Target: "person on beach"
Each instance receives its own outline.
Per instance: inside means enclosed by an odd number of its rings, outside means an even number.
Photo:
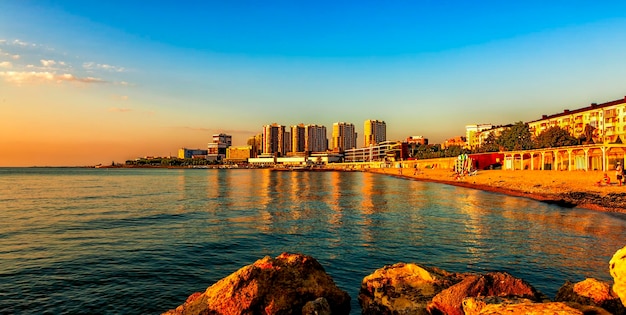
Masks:
[[[604,173],[602,180],[601,180],[597,182],[596,183],[597,186],[606,186],[610,185],[610,179],[607,173]]]
[[[616,177],[618,186],[622,186],[623,170],[623,168],[620,161],[617,162],[615,173],[616,171]]]

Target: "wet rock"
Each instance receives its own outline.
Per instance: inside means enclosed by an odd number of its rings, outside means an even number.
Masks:
[[[331,315],[332,313],[330,307],[330,306],[325,298],[321,297],[313,301],[307,302],[305,305],[302,309],[302,315]]]
[[[433,314],[463,315],[463,300],[468,297],[490,296],[499,297],[515,297],[522,298],[537,302],[543,298],[541,294],[533,287],[522,279],[516,278],[507,273],[499,272],[493,272],[485,275],[471,275],[466,277],[460,282],[442,291],[433,297],[432,301],[428,306],[428,310]]]
[[[589,278],[575,284],[568,281],[560,288],[555,297],[555,301],[575,303],[584,306],[595,306],[600,307],[613,314],[626,314],[626,309],[621,303],[618,297],[611,291],[610,284],[593,278]]]
[[[188,298],[186,302],[175,309],[163,314],[181,315],[214,314],[234,315],[245,314],[300,314],[306,303],[321,297],[325,298],[333,314],[348,314],[350,310],[350,298],[348,294],[337,287],[321,265],[313,258],[307,255],[283,253],[274,259],[266,257],[240,269],[234,273],[211,286],[203,293],[195,293]]]
[[[610,273],[614,280],[613,290],[620,298],[623,305],[626,306],[626,246],[617,251],[613,256],[609,263],[609,267]]]
[[[488,315],[511,314],[554,315],[552,314],[565,315],[601,314],[603,313],[585,312],[561,302],[534,303],[528,299],[510,299],[497,297],[481,298],[470,297],[463,300],[463,310],[465,315]]]
[[[428,314],[427,305],[436,294],[456,283],[460,282],[465,275],[463,274],[451,273],[441,269],[425,267],[414,264],[399,263],[390,266],[386,266],[365,277],[362,282],[358,299],[361,306],[363,315],[383,314]]]

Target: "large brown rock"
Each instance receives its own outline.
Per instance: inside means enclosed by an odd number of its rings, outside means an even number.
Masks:
[[[501,297],[516,297],[528,299],[532,301],[540,301],[543,297],[536,289],[522,279],[516,278],[507,273],[499,272],[493,272],[485,275],[470,275],[466,277],[460,282],[442,291],[433,297],[432,301],[428,306],[428,310],[433,314],[463,315],[463,300],[468,297],[490,296]]]
[[[610,273],[614,280],[613,290],[620,298],[623,305],[626,306],[626,246],[617,251],[612,258],[609,263],[609,267]]]
[[[598,279],[589,278],[575,284],[568,281],[560,288],[555,297],[555,301],[576,303],[585,306],[595,306],[600,307],[613,314],[626,314],[626,309],[621,303],[619,299],[612,291],[609,283],[597,280]]]
[[[211,286],[203,293],[195,293],[188,298],[186,302],[175,309],[164,313],[172,315],[214,315],[293,314],[301,315],[303,306],[307,303],[321,297],[325,298],[333,314],[348,314],[350,310],[350,298],[348,293],[339,289],[321,265],[313,258],[307,255],[283,253],[274,259],[266,257],[240,269],[234,273]]]
[[[465,315],[490,315],[513,314],[540,315],[572,315],[595,314],[599,314],[592,310],[587,313],[576,308],[569,306],[562,302],[534,303],[526,299],[522,299],[518,301],[510,301],[506,299],[498,298],[494,298],[497,300],[507,300],[500,303],[490,303],[494,301],[485,302],[484,299],[476,298],[466,298],[464,301],[464,305],[463,309]]]
[[[428,314],[427,306],[430,301],[437,293],[462,280],[463,274],[450,273],[442,269],[425,267],[414,264],[398,263],[377,270],[363,279],[358,299],[361,306],[363,315],[412,314]]]

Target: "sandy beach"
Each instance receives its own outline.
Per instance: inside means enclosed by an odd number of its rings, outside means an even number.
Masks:
[[[605,186],[598,186],[597,182],[601,181],[604,173],[600,171],[568,171],[490,170],[480,171],[475,175],[456,178],[455,174],[449,169],[423,169],[416,172],[412,169],[385,168],[387,169],[371,169],[367,171],[418,180],[435,182],[501,193],[509,195],[525,197],[545,202],[553,203],[572,207],[576,206],[601,211],[626,213],[626,186],[617,186],[614,171],[607,172],[612,183]]]

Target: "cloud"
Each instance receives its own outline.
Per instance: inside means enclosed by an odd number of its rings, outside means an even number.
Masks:
[[[37,83],[54,82],[58,83],[65,82],[95,83],[104,83],[107,82],[99,78],[89,77],[77,77],[71,74],[57,74],[53,72],[43,71],[38,72],[36,71],[0,71],[0,77],[2,77],[8,82],[16,84],[24,84]]]
[[[25,47],[31,45],[28,43],[17,39],[12,42],[13,45]],[[33,45],[34,47],[34,44]]]
[[[12,54],[2,51],[2,49],[0,49],[0,56],[4,56],[9,57],[12,59],[16,60],[20,59],[20,55],[16,54]],[[2,41],[0,41],[0,44],[2,44]]]
[[[104,70],[114,72],[123,72],[127,70],[123,67],[121,67],[105,64],[100,64],[92,62],[85,62],[87,63],[83,63],[83,68],[87,70]]]
[[[107,110],[110,112],[117,112],[122,113],[129,112],[133,111],[133,110],[129,108],[124,108],[112,107]]]
[[[44,59],[40,60],[41,64],[45,67],[50,67],[55,65],[56,63],[56,61],[52,60],[42,60]]]
[[[68,57],[73,55],[57,51],[44,45],[31,43],[17,39],[0,39],[0,70],[4,69],[4,72],[0,72],[0,81],[18,84],[37,84],[69,82],[90,83],[104,83],[128,86],[128,82],[119,80],[124,78],[111,79],[112,73],[126,72],[126,68],[104,63],[87,62],[78,56]]]

